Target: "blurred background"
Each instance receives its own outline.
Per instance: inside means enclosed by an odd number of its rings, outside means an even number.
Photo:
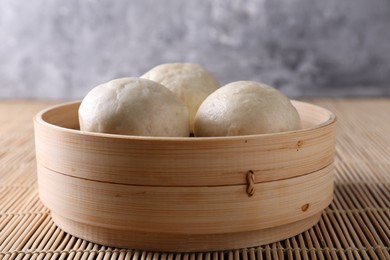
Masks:
[[[35,0],[0,0],[0,98],[80,99],[96,85],[118,77],[139,76],[158,64],[172,62],[194,62],[205,66],[223,84],[239,80],[256,80],[275,86],[291,97],[312,96],[377,96],[390,95],[390,0],[384,0],[247,0],[213,0],[191,1],[174,0],[156,1],[151,0],[133,1],[87,0],[83,1]]]

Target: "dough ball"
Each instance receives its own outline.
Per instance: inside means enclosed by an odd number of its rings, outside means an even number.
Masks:
[[[189,136],[188,113],[186,106],[175,94],[163,86],[156,82],[145,79],[133,78],[116,79],[100,85],[91,90],[82,101],[79,110],[79,114],[80,130],[85,131],[116,134],[146,136],[175,137],[185,137]]]
[[[201,66],[197,64],[185,63],[170,63],[164,64],[155,67],[140,77],[155,81],[163,85],[179,96],[187,106],[189,113],[189,121],[191,134],[193,132],[194,118],[199,107],[206,97],[220,87],[220,85],[215,79],[211,73]]]
[[[195,117],[195,136],[203,137],[210,136],[228,136],[247,135],[271,133],[295,130],[300,128],[300,118],[298,112],[287,97],[279,91],[271,87],[256,82],[248,81],[239,81],[225,85],[210,95],[201,105]]]

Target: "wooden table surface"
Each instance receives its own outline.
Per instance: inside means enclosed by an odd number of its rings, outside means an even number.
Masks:
[[[335,160],[336,170],[334,197],[332,204],[324,210],[320,222],[312,228],[296,236],[279,242],[252,248],[222,252],[212,252],[177,254],[105,247],[68,235],[57,227],[51,219],[49,210],[42,205],[39,199],[36,177],[36,171],[32,117],[40,110],[54,104],[53,102],[0,100],[0,259],[89,259],[178,260],[241,259],[245,260],[266,259],[390,259],[390,98],[364,99],[316,99],[308,101],[328,108],[337,115],[337,154]]]

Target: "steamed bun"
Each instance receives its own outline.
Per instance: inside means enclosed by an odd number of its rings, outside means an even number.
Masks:
[[[195,118],[195,136],[201,137],[210,136],[228,136],[247,135],[271,133],[295,130],[300,128],[300,118],[298,112],[287,97],[279,91],[269,86],[259,83],[251,81],[238,81],[226,85],[217,90],[205,99],[199,108]]]
[[[85,97],[82,102],[79,109],[79,114],[80,130],[84,131],[116,134],[146,136],[175,137],[185,137],[189,136],[188,115],[188,111],[184,103],[173,92],[156,82],[145,79],[133,78],[126,78],[116,79],[100,85],[91,90]]]
[[[187,106],[189,113],[189,117],[190,131],[193,132],[193,128],[195,115],[200,105],[206,97],[220,87],[219,83],[215,79],[211,73],[201,66],[197,64],[187,63],[168,63],[166,64],[158,65],[147,72],[140,77],[155,81],[163,85],[179,96]]]

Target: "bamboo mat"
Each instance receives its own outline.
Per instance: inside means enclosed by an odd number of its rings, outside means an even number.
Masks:
[[[338,115],[338,122],[335,189],[333,202],[322,214],[320,222],[308,231],[286,240],[259,247],[231,251],[177,254],[172,253],[150,252],[107,247],[88,242],[67,234],[55,226],[47,209],[39,202],[37,186],[32,117],[36,112],[52,104],[45,102],[0,101],[0,259],[104,259],[161,260],[213,260],[298,259],[390,259],[390,99],[325,99],[309,101],[328,108]]]

